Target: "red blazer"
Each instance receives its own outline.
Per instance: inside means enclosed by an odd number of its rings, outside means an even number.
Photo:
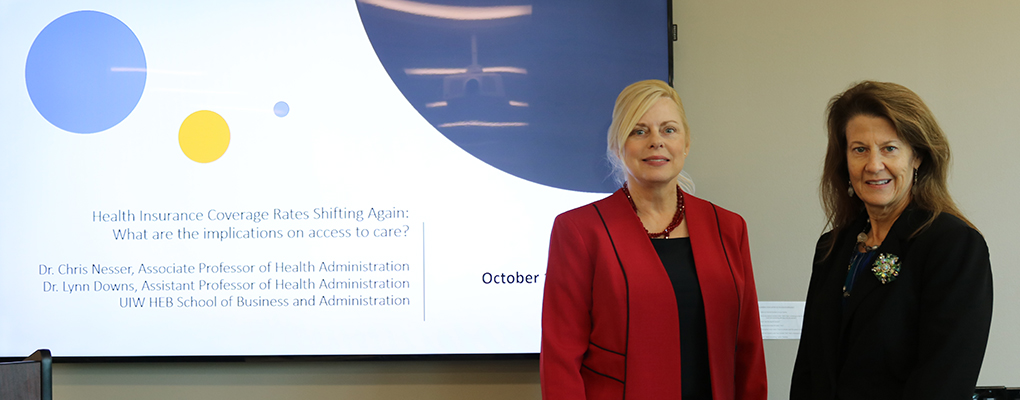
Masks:
[[[556,218],[552,231],[542,313],[541,383],[543,399],[679,399],[681,394],[679,322],[675,294],[668,276],[638,217],[621,190],[605,199],[564,213]],[[749,252],[746,225],[740,216],[691,195],[685,195],[686,217],[699,282],[704,299],[713,397],[717,400],[767,398],[766,373],[756,294]]]

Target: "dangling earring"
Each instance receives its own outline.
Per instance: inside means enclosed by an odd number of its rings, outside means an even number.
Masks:
[[[916,167],[913,172],[913,178],[911,190],[912,192],[916,193],[918,185],[918,170]]]
[[[852,185],[848,180],[848,187],[847,192],[848,196],[852,198],[854,195],[854,190]]]

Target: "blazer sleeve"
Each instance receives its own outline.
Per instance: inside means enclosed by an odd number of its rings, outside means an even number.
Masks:
[[[741,228],[741,234],[739,254],[745,280],[741,297],[741,301],[735,359],[735,399],[767,399],[767,387],[766,370],[757,296],[751,260],[746,222],[740,218]]]
[[[584,385],[580,372],[583,356],[588,347],[592,326],[591,317],[594,262],[582,236],[573,221],[562,215],[555,220],[551,236],[542,310],[542,331],[540,365],[542,399],[585,399]]]
[[[980,233],[963,225],[949,233],[938,235],[925,243],[916,243],[929,253],[926,265],[921,266],[924,270],[920,303],[918,350],[918,364],[908,378],[904,393],[909,398],[927,399],[972,398],[986,347],[992,314],[992,279],[988,248]]]
[[[824,379],[825,371],[816,371],[813,361],[819,357],[815,353],[820,351],[816,341],[822,334],[817,332],[820,328],[816,316],[819,312],[814,311],[820,301],[817,297],[825,276],[824,269],[828,265],[828,261],[821,258],[828,248],[832,240],[837,240],[831,231],[821,236],[817,242],[812,260],[812,265],[802,324],[802,329],[791,378],[790,395],[790,400],[812,400],[812,393],[820,391],[815,386],[817,380]]]

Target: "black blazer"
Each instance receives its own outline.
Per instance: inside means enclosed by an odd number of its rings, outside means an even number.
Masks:
[[[819,240],[805,307],[802,333],[792,379],[790,398],[796,400],[851,399],[971,399],[986,348],[992,312],[992,281],[988,249],[982,235],[958,218],[944,213],[939,215],[931,226],[915,237],[910,237],[931,214],[925,211],[909,208],[896,220],[874,257],[884,254],[899,256],[899,277],[884,284],[870,270],[873,262],[860,274],[844,307],[842,290],[852,252],[856,250],[856,236],[864,227],[867,220],[863,217],[840,232],[830,255],[823,259],[833,232],[826,233]]]

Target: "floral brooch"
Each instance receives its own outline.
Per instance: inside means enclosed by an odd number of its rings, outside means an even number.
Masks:
[[[873,267],[871,269],[875,276],[880,280],[882,284],[886,284],[895,280],[898,276],[901,267],[898,256],[887,253],[883,253],[878,255]]]

